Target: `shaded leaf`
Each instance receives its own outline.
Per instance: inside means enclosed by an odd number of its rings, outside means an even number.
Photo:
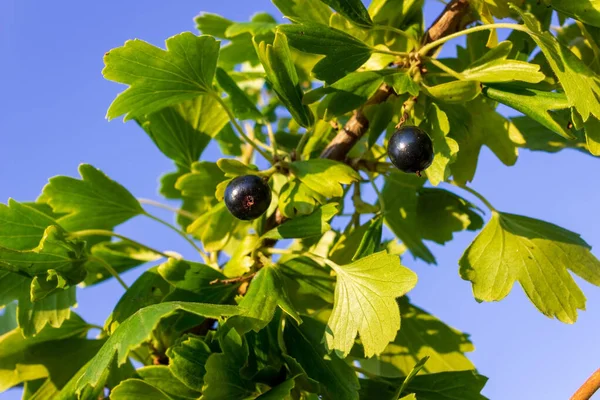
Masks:
[[[320,0],[273,0],[273,4],[283,13],[283,15],[295,21],[304,22],[313,22],[328,25],[332,11]]]
[[[361,0],[320,0],[324,3],[328,5],[335,10],[358,26],[369,27],[373,25],[373,21],[371,19],[367,10]]]
[[[92,360],[76,383],[76,391],[79,395],[88,387],[92,388],[103,385],[107,377],[108,368],[114,360],[118,366],[123,364],[127,361],[129,352],[142,343],[150,339],[151,333],[161,319],[165,318],[178,311],[183,311],[208,318],[216,318],[238,314],[242,310],[237,307],[225,305],[214,305],[198,303],[174,302],[167,302],[148,306],[138,311],[122,323],[114,332]]]
[[[30,337],[39,333],[42,329],[48,325],[55,328],[62,326],[64,322],[70,319],[72,315],[71,308],[76,305],[76,287],[72,286],[63,290],[59,290],[51,294],[36,302],[31,302],[27,293],[19,299],[18,313],[17,317],[19,326],[22,330],[22,334],[26,337]]]
[[[449,371],[472,370],[474,366],[464,353],[473,351],[474,347],[467,335],[447,325],[434,316],[408,302],[404,296],[400,301],[402,324],[395,338],[378,357],[367,359],[359,358],[361,367],[380,376],[398,378],[405,376],[409,373],[417,361],[427,356],[429,359],[423,368],[426,373],[433,373]],[[363,356],[357,352],[358,357]]]
[[[205,367],[208,357],[212,354],[211,350],[205,342],[196,336],[186,335],[181,338],[172,346],[168,349],[166,354],[169,358],[169,367],[173,375],[186,385],[189,388],[200,392],[204,383],[203,378],[206,371]]]
[[[437,100],[447,103],[464,103],[472,100],[478,96],[481,92],[481,86],[480,82],[472,80],[458,80],[440,84],[427,88],[426,93]]]
[[[325,325],[310,317],[304,317],[302,325],[298,326],[295,322],[288,320],[283,333],[283,337],[288,354],[301,366],[308,377],[314,382],[318,382],[320,393],[324,399],[335,400],[358,400],[359,383],[354,370],[334,353],[330,354],[330,358],[325,360],[325,351],[322,341],[326,329]]]
[[[117,241],[115,242],[101,242],[94,245],[91,249],[92,256],[99,258],[105,261],[110,265],[119,273],[121,273],[146,263],[158,260],[161,256],[137,245],[127,241]],[[88,272],[83,284],[87,286],[93,285],[112,277],[103,265],[92,260],[85,263],[85,268]]]
[[[232,110],[235,116],[240,119],[250,119],[259,120],[263,119],[261,112],[257,109],[253,101],[248,96],[227,73],[226,71],[221,68],[217,68],[216,76],[219,84],[224,91],[228,94],[232,104]]]
[[[545,315],[556,318],[565,323],[573,323],[577,318],[577,309],[585,309],[585,297],[568,271],[569,270],[593,284],[600,285],[600,262],[590,253],[590,246],[575,233],[546,222],[522,216],[493,211],[489,222],[465,252],[460,261],[460,271],[463,279],[472,281],[474,297],[480,301],[499,301],[508,295],[517,280],[531,301]]]
[[[196,399],[200,397],[200,393],[189,388],[173,375],[169,366],[161,365],[154,365],[150,366],[145,366],[136,370],[136,373],[146,382],[167,394],[175,399]]]
[[[138,39],[127,41],[124,46],[109,51],[104,57],[105,67],[102,72],[106,79],[131,86],[116,97],[107,113],[107,118],[112,119],[124,114],[126,120],[150,114],[163,108],[211,92],[219,51],[219,42],[209,36],[196,36],[189,32],[185,32],[166,39],[166,51]]]
[[[171,397],[161,390],[142,380],[138,379],[128,379],[122,382],[111,391],[110,396],[111,400],[133,400],[137,399],[158,400],[173,400]]]
[[[262,329],[270,322],[274,315],[277,307],[281,308],[285,312],[293,318],[299,323],[303,321],[291,304],[285,289],[281,275],[276,266],[272,265],[265,265],[255,276],[250,284],[248,291],[239,305],[239,306],[245,310],[243,314],[237,317],[232,318],[231,322],[243,333],[251,329],[257,332]]]
[[[295,385],[295,379],[291,378],[270,389],[270,390],[262,394],[255,399],[260,400],[276,400],[285,399],[289,397],[291,392]]]
[[[347,33],[321,24],[305,22],[301,24],[283,25],[277,29],[288,37],[290,46],[307,53],[320,54],[327,56],[315,65],[312,72],[315,77],[328,83],[332,83],[357,69],[369,59],[373,50],[368,46]]]
[[[600,102],[597,100],[600,95],[600,82],[598,82],[597,77],[588,67],[567,48],[560,44],[557,39],[547,31],[543,31],[539,21],[532,14],[523,12],[518,8],[514,6],[512,8],[518,12],[523,19],[524,23],[531,32],[531,37],[540,48],[553,71],[556,75],[560,84],[563,88],[570,105],[575,107],[585,122],[591,114],[600,119]]]
[[[255,394],[256,389],[254,383],[244,378],[240,374],[240,369],[246,362],[248,358],[248,348],[242,337],[232,328],[225,335],[221,337],[220,342],[222,353],[211,354],[205,366],[206,372],[204,379],[205,385],[203,389],[203,394],[202,398],[207,400],[236,399],[245,399],[250,397]]]
[[[162,152],[179,166],[186,169],[198,160],[211,139],[215,137],[226,125],[229,120],[227,113],[215,97],[207,95],[201,95],[196,97],[162,109],[147,115],[137,117],[138,122]]]
[[[306,105],[302,104],[303,93],[299,83],[297,72],[292,60],[292,56],[288,44],[288,40],[285,35],[278,32],[272,45],[262,42],[253,41],[260,61],[264,68],[268,80],[271,84],[278,98],[289,111],[296,122],[300,125],[306,127],[313,125],[314,121],[314,117],[311,110]]]

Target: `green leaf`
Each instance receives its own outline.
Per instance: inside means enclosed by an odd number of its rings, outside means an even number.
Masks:
[[[275,240],[294,238],[308,238],[323,234],[331,229],[331,227],[328,222],[332,217],[338,213],[338,203],[329,203],[315,210],[312,214],[300,216],[286,221],[282,224],[266,232],[262,237],[264,239],[277,239]]]
[[[312,72],[316,78],[330,84],[336,81],[357,69],[369,59],[372,53],[372,49],[361,41],[342,31],[321,24],[305,22],[301,24],[283,25],[277,29],[286,35],[291,46],[301,51],[314,54],[321,54],[326,56],[315,65]]]
[[[289,398],[292,390],[295,386],[295,379],[291,378],[270,389],[270,390],[262,394],[255,399],[260,400],[276,400],[285,399]]]
[[[436,243],[443,244],[453,239],[453,232],[467,230],[474,231],[480,229],[483,225],[483,220],[481,216],[481,211],[471,203],[453,193],[442,189],[422,188],[418,194],[417,215],[416,226],[424,239],[435,241]]]
[[[574,136],[569,130],[568,120],[562,115],[552,111],[568,108],[569,104],[567,98],[563,93],[547,92],[539,91],[531,89],[508,87],[485,87],[483,93],[489,98],[509,106],[525,114],[554,132],[568,139],[572,139]]]
[[[222,353],[211,354],[205,366],[206,372],[204,379],[205,385],[203,389],[203,394],[202,398],[206,400],[237,399],[247,399],[256,394],[256,388],[254,383],[244,378],[240,374],[240,369],[246,362],[248,358],[248,347],[241,336],[232,328],[219,340],[221,347]]]
[[[70,308],[76,305],[76,287],[72,286],[66,289],[57,291],[36,302],[31,302],[28,293],[19,299],[18,313],[17,317],[19,326],[22,331],[23,336],[30,337],[39,333],[42,329],[48,325],[55,328],[61,327],[72,315]]]
[[[313,22],[328,25],[332,11],[320,0],[273,0],[273,4],[283,13],[283,15],[295,21],[304,22]]]
[[[406,387],[413,379],[424,367],[429,358],[429,356],[424,356],[426,357],[421,358],[414,366],[405,378],[397,393],[399,395],[403,392]]]
[[[314,117],[310,108],[302,103],[303,93],[299,83],[297,72],[292,60],[291,52],[288,46],[288,38],[277,31],[273,45],[262,42],[258,43],[255,39],[254,44],[261,63],[263,65],[268,80],[271,84],[275,93],[278,98],[289,111],[296,122],[301,126],[308,127],[314,124]]]
[[[12,302],[0,309],[3,312],[0,316],[0,335],[3,335],[8,332],[18,327],[17,316],[17,302]]]
[[[266,13],[257,13],[252,18],[250,22],[235,22],[226,28],[225,35],[227,38],[231,38],[248,33],[254,36],[266,35],[273,32],[277,26],[277,21],[270,15]]]
[[[301,310],[312,297],[316,297],[327,303],[333,304],[334,298],[334,286],[335,278],[330,275],[329,271],[309,258],[305,257],[295,257],[278,264],[277,268],[281,275],[287,292],[295,308]]]
[[[190,172],[183,175],[178,178],[175,184],[175,188],[181,191],[182,196],[191,198],[197,200],[201,200],[207,205],[202,209],[206,210],[210,209],[214,203],[215,197],[214,195],[217,185],[225,179],[225,176],[222,172],[217,163],[204,161],[200,161],[192,164]]]
[[[168,349],[166,354],[169,358],[169,367],[173,375],[191,389],[201,392],[204,382],[203,378],[206,372],[205,365],[209,356],[212,354],[211,350],[205,342],[196,336],[187,335],[182,337],[172,346]]]
[[[397,256],[389,255],[385,252],[379,252],[342,266],[331,264],[337,275],[334,306],[328,322],[328,329],[325,335],[326,344],[329,350],[337,350],[346,356],[353,347],[357,333],[360,335],[366,357],[382,353],[389,342],[393,340],[400,326],[400,313],[396,302],[396,298],[404,295],[416,285],[417,277],[413,272],[402,266]]]
[[[226,38],[225,32],[228,27],[234,23],[234,22],[223,17],[217,14],[203,12],[199,15],[194,18],[196,24],[196,28],[202,33],[206,35],[210,35],[219,38]]]
[[[114,332],[93,359],[77,382],[76,390],[79,395],[88,387],[94,388],[103,385],[107,377],[108,369],[112,362],[116,361],[118,367],[127,361],[129,352],[142,343],[150,339],[152,332],[160,321],[178,311],[182,311],[207,318],[218,318],[222,316],[229,316],[239,314],[242,310],[236,306],[178,302],[166,302],[146,307],[138,311],[122,323]]]
[[[449,104],[456,103],[464,103],[472,100],[478,96],[481,92],[481,82],[470,80],[458,80],[440,84],[427,88],[426,93],[435,99]]]
[[[447,114],[450,124],[450,136],[456,140],[459,146],[459,150],[456,161],[452,165],[452,173],[455,180],[460,183],[470,182],[474,177],[481,148],[485,144],[506,166],[514,165],[518,154],[516,145],[512,141],[509,134],[509,122],[491,106],[477,98],[465,105],[445,105],[439,104],[440,108]]]
[[[378,251],[381,242],[382,236],[382,227],[383,219],[378,216],[370,221],[364,235],[361,240],[359,245],[352,259],[354,261],[370,255]]]
[[[316,207],[320,204],[326,203],[326,199],[323,196],[309,188],[308,186],[297,179],[292,179],[283,186],[279,194],[279,208],[284,216],[288,218],[293,218],[297,215],[307,215],[313,213]]]
[[[450,129],[450,124],[446,113],[439,108],[436,104],[431,104],[428,111],[426,120],[421,124],[431,137],[435,154],[434,159],[430,167],[425,170],[427,176],[432,185],[436,186],[445,181],[451,174],[450,165],[454,162],[459,151],[459,145],[454,139],[448,136]]]
[[[589,116],[593,115],[600,119],[600,101],[597,100],[600,95],[600,83],[597,76],[576,56],[567,48],[559,43],[559,41],[547,31],[542,31],[540,23],[532,14],[523,12],[516,6],[511,7],[520,14],[525,24],[529,30],[532,38],[540,48],[553,71],[556,75],[560,84],[562,85],[570,106],[574,106],[582,117],[584,122],[588,120]]]
[[[369,27],[373,25],[373,21],[371,19],[367,10],[361,0],[320,0],[324,3],[328,5],[335,10],[358,26]]]
[[[94,245],[91,249],[91,253],[95,258],[99,258],[105,261],[114,268],[117,272],[121,273],[146,263],[158,260],[161,256],[153,252],[127,241],[118,241],[114,242],[101,242]],[[86,287],[96,284],[112,277],[103,265],[92,260],[86,263],[85,267],[88,273],[83,283]]]
[[[248,96],[227,73],[226,71],[221,68],[217,68],[216,77],[219,84],[224,91],[228,94],[232,104],[232,111],[236,117],[243,120],[247,119],[262,120],[263,116],[259,110],[256,107],[254,103]]]
[[[456,399],[467,400],[486,400],[486,397],[480,394],[487,381],[486,377],[477,374],[473,371],[460,371],[456,372],[442,372],[434,374],[429,374],[417,375],[407,387],[406,392],[411,392],[416,394],[418,400],[452,400]]]
[[[89,327],[79,316],[75,316],[58,328],[45,327],[37,336],[30,338],[25,338],[22,331],[18,328],[0,336],[0,393],[22,382],[48,377],[56,387],[62,387],[77,370],[99,349],[103,342],[102,340],[90,340],[84,339]],[[65,356],[69,359],[70,363],[64,364]]]
[[[488,83],[492,83],[516,81],[521,81],[531,83],[538,83],[545,79],[545,75],[539,71],[541,66],[523,61],[514,60],[496,59],[467,69],[461,72],[465,79]]]
[[[572,18],[593,26],[600,27],[600,2],[593,0],[581,2],[566,0],[552,0],[551,7],[560,12]]]
[[[64,288],[68,285],[74,285],[84,280],[86,272],[83,267],[87,257],[84,250],[85,242],[77,240],[70,240],[66,238],[66,233],[59,227],[55,225],[47,227],[37,247],[30,250],[16,250],[0,247],[0,269],[23,274],[34,278],[35,287],[33,287],[32,296],[33,302],[47,296],[49,287],[43,282],[47,279],[52,281],[51,286]],[[58,278],[63,279],[63,283],[58,282]]]
[[[54,212],[67,214],[58,219],[59,224],[68,231],[75,231],[85,229],[111,229],[133,217],[144,213],[143,209],[135,197],[121,185],[111,179],[98,169],[88,164],[80,164],[79,170],[82,180],[64,176],[59,176],[51,178],[43,190],[43,195],[47,203],[53,208]]]
[[[104,77],[109,80],[129,85],[130,87],[118,95],[111,105],[107,113],[107,118],[112,119],[124,114],[126,120],[150,114],[168,106],[192,99],[202,94],[211,93],[219,51],[219,42],[210,36],[196,36],[188,31],[166,39],[166,51],[138,39],[127,41],[124,46],[110,51],[104,56],[105,67],[103,71]]]
[[[334,353],[325,358],[326,354],[322,341],[326,328],[324,324],[310,317],[304,317],[302,325],[298,325],[292,321],[287,321],[283,334],[283,338],[287,349],[287,353],[297,361],[311,380],[318,382],[320,389],[320,393],[324,399],[333,400],[358,400],[359,383],[354,370]]]
[[[139,310],[150,305],[160,303],[170,290],[170,285],[158,274],[156,266],[141,274],[129,288],[121,297],[110,315],[106,320],[104,329],[109,333],[113,333],[118,326]]]
[[[316,159],[304,161],[295,161],[290,164],[290,171],[307,186],[314,191],[326,197],[341,197],[344,192],[341,184],[349,184],[360,179],[360,175],[346,164],[337,161],[325,159]]]
[[[511,140],[520,147],[535,151],[556,152],[561,150],[570,148],[584,152],[586,154],[590,154],[586,141],[585,132],[582,130],[572,132],[576,139],[567,139],[563,136],[559,136],[540,123],[527,116],[511,117],[511,124],[509,130]],[[592,121],[591,117],[588,122]]]
[[[419,84],[415,82],[409,74],[405,71],[401,72],[392,74],[385,77],[385,82],[393,88],[395,93],[399,95],[406,93],[408,93],[413,96],[417,96],[419,94],[420,90]]]
[[[192,399],[196,399],[200,397],[200,393],[189,388],[173,375],[169,366],[161,365],[154,365],[150,366],[145,366],[136,370],[136,373],[146,382],[177,400]]]
[[[275,313],[277,306],[299,323],[303,321],[291,304],[285,289],[282,278],[277,266],[271,265],[265,265],[255,276],[250,284],[248,291],[239,305],[245,312],[241,315],[232,319],[231,322],[235,321],[234,325],[243,333],[251,329],[257,332],[265,327],[272,319]]]
[[[210,283],[216,280],[227,279],[220,271],[206,265],[189,261],[171,258],[164,263],[158,266],[158,272],[175,290],[166,296],[165,301],[183,300],[214,304],[226,303],[234,294],[238,287],[237,285],[216,285]]]
[[[0,204],[0,246],[16,250],[30,250],[38,246],[45,233],[47,227],[58,224],[54,219],[30,206],[18,202],[12,199],[8,199],[8,205]]]
[[[158,400],[172,400],[174,399],[161,390],[142,380],[138,379],[128,379],[123,381],[110,392],[110,400],[133,400],[137,399]]]
[[[229,120],[227,113],[215,97],[207,95],[201,95],[196,97],[146,115],[137,116],[137,120],[159,149],[179,166],[187,170],[192,164],[198,160],[211,139],[215,137],[226,125]]]
[[[187,232],[194,235],[201,240],[206,251],[217,251],[224,248],[238,226],[247,226],[247,223],[237,220],[227,209],[224,203],[219,203],[188,226]]]
[[[224,176],[230,178],[242,175],[247,175],[251,174],[254,175],[259,172],[256,166],[251,164],[247,165],[236,159],[221,158],[216,163],[220,170],[225,174]]]
[[[430,357],[423,370],[428,373],[433,373],[449,371],[472,370],[474,366],[464,353],[473,351],[474,347],[467,335],[447,325],[434,316],[408,302],[405,297],[400,300],[401,320],[401,328],[394,339],[377,358],[364,359],[360,357],[358,360],[362,368],[381,376],[395,378],[399,378],[410,373],[415,363],[424,357]]]
[[[531,301],[545,315],[556,318],[565,323],[573,323],[577,318],[577,309],[585,309],[585,297],[568,271],[569,270],[593,284],[600,285],[600,262],[591,254],[589,245],[576,234],[547,222],[512,214],[492,212],[492,217],[486,226],[465,252],[460,261],[460,270],[462,278],[472,282],[474,296],[479,301],[499,301],[508,295],[514,283],[518,281]]]
[[[417,207],[418,203],[417,192],[423,185],[425,181],[415,175],[404,174],[399,172],[393,171],[386,179],[381,193],[383,197],[386,210],[384,216],[384,222],[396,236],[402,241],[415,257],[417,257],[428,263],[435,263],[435,259],[433,255],[423,242],[418,232],[417,217]]]
[[[368,133],[368,145],[370,149],[376,143],[380,136],[387,128],[390,124],[395,113],[394,105],[390,102],[377,104],[364,107],[363,111],[369,122]]]

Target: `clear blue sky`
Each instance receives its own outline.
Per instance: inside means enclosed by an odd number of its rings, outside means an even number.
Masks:
[[[75,175],[79,163],[86,162],[100,168],[140,197],[157,199],[157,177],[173,169],[171,162],[158,151],[147,136],[133,123],[107,122],[104,118],[107,107],[122,87],[101,78],[102,56],[109,49],[121,46],[126,39],[139,38],[159,46],[170,36],[186,30],[194,31],[193,17],[201,11],[218,13],[235,20],[246,20],[253,12],[266,10],[281,16],[268,0],[172,1],[127,1],[107,0],[100,2],[76,1],[46,2],[27,0],[3,0],[0,4],[0,110],[0,201],[5,202],[10,197],[23,201],[35,199],[48,178],[55,175]],[[410,296],[414,302],[453,326],[470,334],[477,350],[469,356],[481,372],[490,378],[484,392],[491,399],[529,399],[562,400],[568,398],[590,373],[600,366],[600,347],[597,342],[600,328],[600,290],[577,278],[588,299],[587,312],[581,312],[576,325],[565,325],[540,314],[526,298],[518,284],[505,301],[478,305],[472,297],[470,284],[459,278],[457,260],[474,237],[474,233],[463,233],[445,247],[431,245],[438,259],[438,267],[428,266],[405,255],[404,263],[419,273],[419,284]],[[597,178],[600,168],[600,160],[574,151],[567,151],[554,155],[521,151],[516,167],[506,168],[488,150],[483,149],[473,186],[487,197],[498,209],[543,219],[579,233],[595,248],[595,254],[600,256],[600,233],[597,206],[600,202],[600,189]],[[119,285],[112,281],[78,293],[79,313],[88,321],[102,325],[123,291]],[[193,254],[182,240],[151,221],[136,219],[119,227],[119,232],[158,248],[175,250],[191,258]],[[440,2],[428,1],[426,19],[429,24],[439,12]],[[124,274],[124,280],[131,284],[142,271],[138,270]],[[0,399],[18,399],[19,391],[0,394]],[[171,219],[170,215],[157,211],[158,215]],[[217,156],[213,153],[205,153],[211,160]]]

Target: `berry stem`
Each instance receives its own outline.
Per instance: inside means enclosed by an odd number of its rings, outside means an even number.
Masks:
[[[309,138],[313,131],[311,128],[310,130],[306,130],[302,135],[300,140],[297,146],[295,151],[296,153],[296,158],[299,162],[302,158],[302,152],[304,147],[308,141]]]
[[[269,140],[272,150],[273,158],[277,160],[278,154],[278,148],[277,144],[271,124],[268,122],[266,122],[266,126],[269,138]]]
[[[222,99],[216,92],[212,92],[213,97],[216,99],[226,112],[228,115],[230,120],[242,138],[260,154],[268,161],[271,163],[273,162],[272,158],[264,151],[251,139],[246,135],[241,126],[240,126],[232,112]]]
[[[102,265],[121,285],[125,290],[129,290],[129,287],[121,278],[119,274],[109,263],[104,260],[100,258],[94,257],[93,256],[88,258],[89,261],[93,261],[98,263]]]
[[[160,251],[136,241],[127,237],[114,232],[109,230],[95,229],[90,229],[88,230],[83,230],[69,233],[69,237],[76,238],[76,237],[97,236],[102,236],[115,237],[131,243],[144,249],[159,255],[168,259],[168,255]]]
[[[137,200],[142,204],[144,204],[154,206],[160,208],[173,212],[182,216],[193,220],[197,218],[196,216],[189,212],[184,210],[175,208],[159,202],[154,200],[142,198],[138,198]]]
[[[456,181],[449,182],[453,185],[458,187],[470,193],[479,199],[489,210],[493,212],[497,212],[497,211],[492,205],[485,197],[475,190],[465,185],[457,183]]]
[[[419,50],[419,54],[423,56],[427,55],[430,51],[452,39],[472,33],[480,31],[497,29],[502,28],[511,29],[521,31],[527,33],[531,35],[532,33],[528,28],[524,26],[519,24],[507,23],[495,23],[493,24],[488,24],[475,26],[452,34],[443,37],[437,40],[431,42],[425,45]]]
[[[385,205],[382,194],[381,193],[375,182],[375,180],[372,174],[367,174],[369,178],[369,180],[377,196],[380,206],[380,210],[381,214],[385,214]]]
[[[384,25],[376,25],[370,28],[374,31],[380,30],[378,31],[386,31],[395,33],[405,38],[409,41],[416,47],[419,45],[418,41],[412,36],[404,31],[399,29],[392,26]]]
[[[448,67],[444,64],[438,60],[432,57],[423,57],[424,60],[431,63],[436,66],[443,71],[453,77],[459,80],[463,80],[465,79],[463,75],[456,71]]]
[[[165,226],[179,234],[183,238],[199,253],[203,260],[205,264],[210,265],[210,259],[206,253],[196,245],[192,239],[190,239],[188,235],[173,225],[149,213],[145,212],[144,215],[153,220]]]

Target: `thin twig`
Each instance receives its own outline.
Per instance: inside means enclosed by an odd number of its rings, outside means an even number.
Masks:
[[[224,284],[224,285],[238,283],[250,280],[255,276],[257,272],[253,272],[253,273],[246,275],[234,278],[226,279],[216,279],[212,281],[209,282],[210,285],[219,284]]]
[[[125,290],[129,290],[129,287],[121,278],[118,272],[108,263],[104,260],[100,258],[91,256],[93,257],[88,258],[89,261],[93,261],[98,263],[102,265],[121,285]]]
[[[130,238],[108,230],[94,229],[90,229],[88,230],[84,230],[73,232],[68,235],[71,237],[102,236],[115,237],[131,243],[139,247],[159,255],[168,259],[169,255],[153,248],[143,244]]]
[[[207,254],[195,244],[193,240],[188,237],[188,235],[173,225],[149,213],[145,213],[144,215],[165,226],[174,231],[187,241],[201,256],[203,259],[205,264],[210,264],[210,260]]]
[[[600,388],[600,369],[597,369],[584,383],[573,395],[569,400],[589,400]]]
[[[136,199],[142,204],[150,205],[170,211],[178,214],[189,219],[195,220],[197,217],[191,213],[187,211],[182,209],[178,209],[159,202],[154,200],[143,198]]]

